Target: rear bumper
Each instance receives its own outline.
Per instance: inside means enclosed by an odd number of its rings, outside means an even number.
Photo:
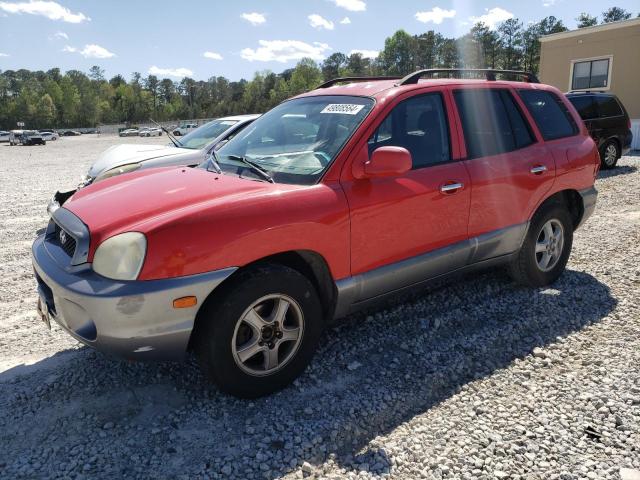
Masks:
[[[583,214],[579,224],[576,228],[579,228],[593,213],[595,209],[597,198],[598,193],[594,186],[587,189],[578,191],[582,198],[583,208]]]
[[[33,264],[38,285],[39,301],[39,311],[47,323],[51,318],[77,340],[98,350],[124,358],[139,360],[178,360],[184,358],[198,309],[212,290],[237,269],[231,268],[191,276],[149,281],[122,281],[110,280],[95,273],[89,264],[62,267],[49,252],[44,236],[39,236],[32,246]],[[191,295],[196,296],[198,304],[193,308],[173,308],[173,299]]]

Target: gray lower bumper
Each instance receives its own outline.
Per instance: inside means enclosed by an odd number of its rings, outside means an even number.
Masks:
[[[190,276],[159,280],[126,282],[107,279],[95,273],[88,264],[78,267],[65,267],[58,264],[48,251],[44,236],[39,236],[32,247],[34,269],[37,277],[41,313],[47,320],[52,319],[77,340],[101,351],[129,359],[176,360],[184,358],[198,309],[212,290],[237,269],[231,268]],[[195,295],[199,304],[193,307],[177,309],[173,307],[173,299]]]
[[[594,186],[590,188],[580,191],[579,192],[582,198],[583,204],[583,214],[579,224],[576,228],[580,227],[587,219],[591,216],[595,209],[597,198],[598,193]]]

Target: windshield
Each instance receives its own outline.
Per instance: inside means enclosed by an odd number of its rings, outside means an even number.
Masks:
[[[285,102],[263,115],[220,149],[216,154],[222,171],[264,180],[264,177],[238,158],[243,158],[252,162],[271,176],[275,182],[306,185],[315,183],[336,157],[344,145],[371,110],[374,103],[370,98],[346,96],[319,96],[301,98]]]
[[[194,130],[179,140],[181,147],[192,149],[201,149],[205,147],[232,126],[239,122],[236,120],[223,120],[219,119],[205,124],[201,127]],[[183,126],[182,128],[187,128],[187,126]]]

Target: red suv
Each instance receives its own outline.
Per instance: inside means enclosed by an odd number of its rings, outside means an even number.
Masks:
[[[131,359],[177,359],[193,348],[210,378],[224,390],[240,397],[256,397],[287,386],[309,363],[325,325],[385,297],[447,275],[504,263],[518,282],[534,287],[550,284],[562,274],[571,250],[573,233],[594,210],[597,192],[593,187],[599,164],[598,151],[573,106],[556,88],[538,84],[533,76],[514,71],[527,81],[495,80],[505,72],[482,71],[483,79],[434,78],[444,72],[427,70],[396,79],[364,78],[337,79],[283,103],[256,120],[200,167],[151,169],[114,177],[77,191],[52,217],[45,234],[34,240],[33,258],[39,293],[39,310],[45,323],[53,319],[72,336],[90,346]]]

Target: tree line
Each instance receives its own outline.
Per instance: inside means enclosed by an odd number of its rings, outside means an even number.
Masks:
[[[134,72],[128,82],[121,74],[107,80],[100,66],[93,66],[88,73],[72,69],[63,74],[57,67],[46,71],[12,70],[0,71],[0,129],[13,129],[20,120],[29,128],[70,128],[93,127],[102,124],[146,122],[150,118],[160,121],[182,119],[211,118],[240,113],[261,113],[292,96],[317,87],[321,82],[340,76],[403,75],[422,68],[481,68],[520,69],[538,73],[540,57],[540,36],[568,30],[561,21],[552,15],[525,26],[516,17],[500,23],[495,30],[482,23],[475,24],[468,33],[458,38],[449,38],[432,30],[414,36],[401,29],[385,40],[384,47],[376,58],[365,58],[361,53],[334,53],[319,64],[311,59],[301,59],[295,67],[277,74],[270,71],[257,72],[252,80],[231,81],[222,76],[214,76],[203,82],[186,77],[178,81]],[[603,13],[601,24],[631,18],[631,13],[617,7],[613,7]],[[582,12],[576,19],[579,29],[597,24],[598,18]]]

